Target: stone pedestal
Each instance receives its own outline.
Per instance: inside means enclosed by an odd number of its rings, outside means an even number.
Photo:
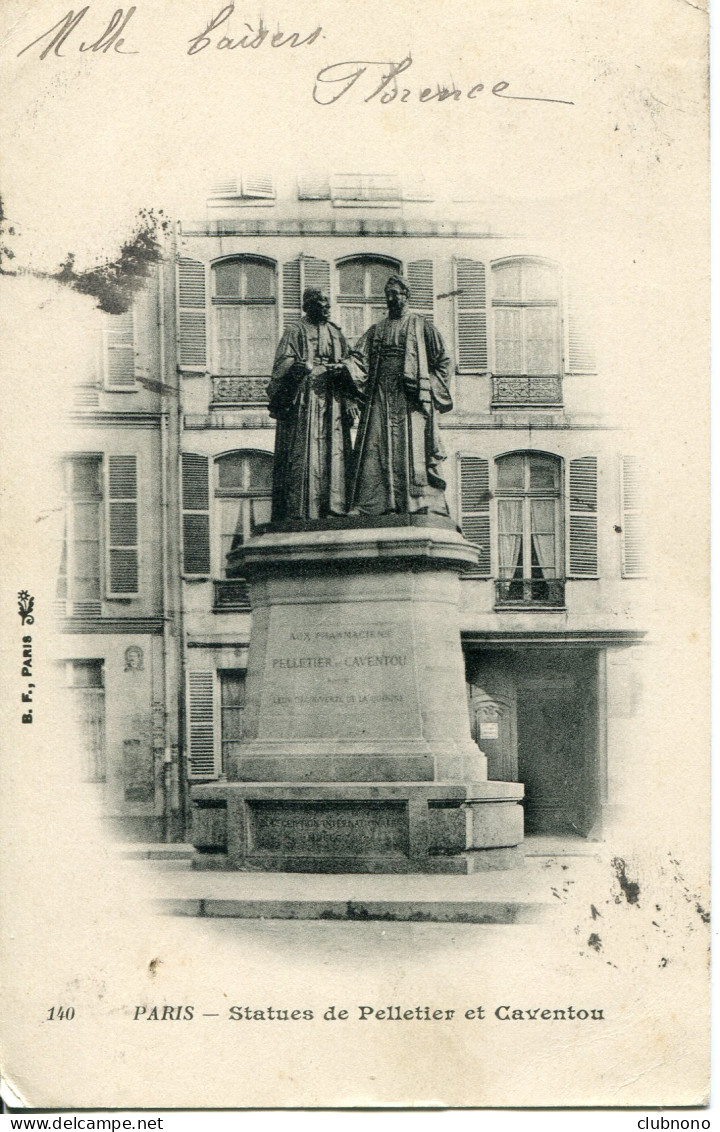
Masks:
[[[192,789],[197,865],[235,868],[313,871],[472,871],[480,867],[507,867],[516,860],[522,837],[521,784],[488,782],[486,761],[471,738],[457,615],[459,573],[475,565],[478,553],[454,529],[408,526],[270,533],[255,537],[230,559],[234,571],[249,579],[253,615],[243,739],[229,753],[226,781]]]

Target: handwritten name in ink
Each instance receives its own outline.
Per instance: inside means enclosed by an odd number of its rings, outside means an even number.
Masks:
[[[82,41],[76,45],[79,52],[107,53],[111,49],[118,54],[138,54],[138,51],[123,47],[125,40],[123,33],[136,12],[136,7],[132,5],[125,14],[124,8],[116,9],[99,36],[91,42]],[[60,49],[85,18],[91,7],[87,5],[75,13],[72,9],[48,29],[43,32],[18,52],[18,57],[52,36],[39,53],[39,58],[44,61],[51,53],[58,57],[63,57],[63,53]],[[74,42],[68,46],[75,46]]]
[[[415,81],[413,54],[409,52],[398,61],[349,59],[324,65],[316,73],[308,92],[315,104],[322,107],[331,107],[339,102],[378,105],[413,103],[455,105],[488,95],[493,99],[573,106],[573,100],[543,94],[519,93],[507,78],[490,81],[476,74],[461,84],[441,82]],[[322,25],[306,27],[302,30],[276,25],[273,31],[262,15],[253,21],[231,22],[233,18],[241,20],[234,2],[222,6],[216,14],[196,25],[195,33],[187,37],[188,27],[177,45],[190,57],[221,51],[238,53],[240,59],[259,49],[310,48],[326,37]],[[39,60],[64,57],[69,49],[99,57],[106,54],[135,55],[140,53],[137,47],[127,43],[128,26],[137,13],[135,44],[139,43],[141,11],[138,6],[116,9],[111,16],[95,16],[89,4],[77,11],[69,10],[58,21],[35,37],[18,52],[18,57],[36,48]]]
[[[362,102],[369,103],[376,99],[381,103],[417,101],[421,103],[472,100],[485,93],[502,98],[523,101],[546,102],[574,105],[570,100],[536,96],[520,95],[507,93],[511,84],[504,80],[496,81],[491,85],[478,81],[460,88],[453,82],[451,86],[436,82],[435,87],[419,85],[412,88],[398,82],[399,77],[409,71],[413,64],[412,54],[408,53],[400,62],[349,60],[323,67],[317,74],[313,91],[313,100],[321,106],[329,106],[337,102],[357,86],[355,93],[359,95]]]
[[[27,705],[32,705],[35,684],[31,679],[33,675],[32,668],[33,659],[32,654],[32,636],[26,633],[22,638],[22,653],[21,676],[26,679],[25,691],[21,692],[21,702],[23,706],[21,720],[23,724],[31,724],[33,720],[33,708]],[[18,610],[22,626],[34,623],[34,597],[25,590],[18,592]]]
[[[272,48],[309,46],[316,42],[323,34],[322,26],[318,26],[305,36],[296,31],[287,32],[279,28],[271,34],[261,16],[256,27],[245,21],[242,26],[243,32],[239,37],[233,38],[225,32],[219,36],[214,35],[218,29],[226,24],[235,11],[235,4],[229,3],[208,22],[204,30],[189,40],[188,55],[196,55],[210,46],[217,50],[258,49],[264,45]]]

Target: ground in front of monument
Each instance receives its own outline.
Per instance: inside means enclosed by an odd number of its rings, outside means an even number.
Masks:
[[[416,874],[410,880],[406,874],[306,874],[258,871],[197,870],[192,867],[193,851],[190,845],[152,845],[125,847],[123,856],[146,864],[153,880],[155,911],[165,915],[231,921],[242,931],[261,920],[276,932],[281,921],[298,925],[320,920],[327,926],[383,922],[389,925],[432,924],[501,926],[538,924],[549,920],[598,866],[603,846],[580,839],[537,838],[527,839],[523,865],[509,870],[489,870],[468,875]]]

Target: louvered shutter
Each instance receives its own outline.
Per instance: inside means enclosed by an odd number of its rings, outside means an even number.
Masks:
[[[183,550],[183,574],[206,576],[211,573],[210,545],[209,459],[205,456],[191,453],[183,453],[182,458]]]
[[[274,183],[272,176],[252,174],[243,175],[242,186],[244,198],[274,198],[275,194]]]
[[[134,322],[132,308],[125,313],[117,315],[105,314],[105,348],[106,384],[108,389],[126,390],[135,388]]]
[[[238,179],[234,177],[229,177],[216,180],[211,183],[210,196],[229,197],[240,196],[240,188]]]
[[[568,486],[568,527],[569,537],[568,570],[569,576],[578,578],[589,577],[596,577],[598,572],[597,523],[597,459],[593,455],[569,460]]]
[[[182,257],[178,262],[177,273],[178,305],[178,360],[181,368],[205,371],[207,362],[206,268],[205,263]]]
[[[302,292],[301,281],[301,256],[284,264],[282,270],[282,288],[283,324],[284,328],[301,318],[301,296]]]
[[[283,326],[286,327],[300,318],[302,314],[302,296],[305,289],[311,287],[318,288],[329,295],[330,289],[330,262],[313,256],[301,255],[295,259],[284,264],[282,272],[283,318]]]
[[[457,316],[457,346],[458,368],[459,372],[488,372],[486,290],[486,274],[484,262],[466,259],[455,260],[455,287],[458,292],[456,308]]]
[[[643,577],[647,571],[647,561],[645,519],[645,477],[643,463],[637,456],[623,456],[621,461],[622,523],[622,572],[624,577]]]
[[[327,178],[317,177],[300,177],[298,180],[298,197],[302,200],[321,200],[330,199],[331,194],[330,183]]]
[[[330,265],[328,261],[311,256],[303,256],[301,260],[302,278],[302,290],[311,287],[318,288],[328,295],[330,291]]]
[[[213,671],[189,671],[187,677],[188,697],[187,718],[188,777],[192,780],[214,778],[220,773],[220,759],[216,720],[216,698],[215,675]]]
[[[567,330],[567,372],[582,374],[595,373],[597,369],[591,313],[589,299],[580,286],[571,282],[568,286],[566,294]]]
[[[109,597],[125,597],[136,595],[138,591],[138,502],[137,459],[135,455],[128,456],[110,455],[107,460],[106,529],[107,533],[108,583],[107,591]]]
[[[434,313],[433,261],[429,260],[421,260],[408,263],[406,269],[407,280],[411,293],[409,305],[411,310],[432,318]]]
[[[479,551],[479,559],[476,573],[486,576],[491,575],[490,514],[489,461],[481,457],[465,456],[459,459],[460,471],[459,482],[461,526],[463,534],[467,540],[477,546]]]

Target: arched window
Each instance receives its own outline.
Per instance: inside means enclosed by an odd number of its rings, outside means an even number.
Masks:
[[[386,316],[387,312],[384,290],[388,277],[399,271],[399,261],[383,257],[362,256],[348,259],[338,264],[338,292],[337,296],[340,326],[349,342],[353,345],[371,325]]]
[[[277,285],[275,264],[267,260],[251,257],[242,257],[218,262],[212,267],[212,292],[214,347],[214,373],[225,376],[267,376],[271,373],[277,339]]]
[[[218,558],[216,576],[225,577],[227,570],[227,555],[240,546],[257,531],[258,526],[270,522],[273,457],[267,453],[244,451],[234,451],[219,457],[215,460],[215,483],[217,546]]]
[[[557,268],[553,264],[536,259],[518,258],[494,263],[492,270],[492,300],[494,324],[494,357],[493,372],[497,375],[520,376],[548,376],[560,374],[562,353],[560,346],[559,281]]]
[[[500,602],[553,602],[563,589],[558,582],[563,576],[562,522],[561,513],[561,461],[557,456],[536,452],[516,452],[499,457],[496,462],[496,484],[498,539],[498,591]]]

